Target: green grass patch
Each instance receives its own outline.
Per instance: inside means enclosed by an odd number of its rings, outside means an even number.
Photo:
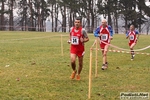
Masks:
[[[68,40],[68,36],[63,36],[64,56],[61,55],[61,37],[56,35],[70,35],[66,33],[34,32],[5,32],[1,31],[0,34],[0,81],[0,100],[84,100],[88,99],[89,63],[89,50],[95,39],[93,35],[89,35],[90,41],[85,44],[86,52],[84,58],[84,67],[81,74],[81,81],[71,80],[69,78],[72,72],[70,64],[70,60],[69,47],[70,47],[66,41]],[[140,54],[135,56],[134,62],[130,60],[130,54],[120,53],[108,52],[108,56],[109,68],[104,71],[101,70],[102,60],[102,56],[100,51],[98,51],[98,77],[94,78],[95,70],[95,51],[93,51],[92,76],[92,85],[91,100],[119,100],[120,92],[150,92],[150,56]],[[122,48],[128,49],[128,41],[125,37],[125,35],[114,35],[114,39],[111,43]],[[149,38],[150,40],[150,36],[145,35],[141,35],[135,49],[143,48],[150,45]],[[148,49],[140,52],[150,53],[150,49]],[[115,48],[110,47],[111,50]]]

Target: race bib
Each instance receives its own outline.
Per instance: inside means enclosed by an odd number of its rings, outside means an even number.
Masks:
[[[134,40],[134,35],[130,35],[130,40]]]
[[[101,40],[105,41],[108,40],[108,34],[102,34],[101,39]]]
[[[80,44],[79,43],[79,38],[76,36],[72,36],[71,39],[71,44],[76,45]]]

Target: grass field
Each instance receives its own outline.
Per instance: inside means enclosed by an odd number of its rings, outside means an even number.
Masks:
[[[65,33],[52,33],[30,32],[2,32],[1,30],[0,35],[0,96],[0,100],[87,100],[88,98],[89,64],[89,50],[95,39],[93,35],[89,35],[90,41],[86,43],[85,47],[86,51],[84,58],[84,67],[81,74],[81,81],[71,80],[70,81],[69,77],[72,72],[70,64],[69,47],[67,43],[68,38],[67,36],[63,36],[64,56],[61,56],[61,49],[60,36],[51,37],[51,36],[65,34],[63,35],[68,35]],[[135,56],[134,62],[130,60],[130,54],[122,53],[118,53],[108,52],[108,56],[109,68],[104,71],[101,70],[102,60],[101,51],[98,52],[98,77],[94,78],[95,70],[95,51],[93,51],[92,79],[92,85],[91,100],[119,100],[120,92],[150,92],[150,56],[140,54]],[[113,38],[112,44],[124,48],[128,49],[128,40],[125,39],[125,35],[114,35],[114,40]],[[135,49],[139,49],[150,45],[150,36],[145,35],[141,35],[137,45],[136,45]],[[150,48],[140,52],[150,53]],[[109,49],[114,49],[113,47]]]

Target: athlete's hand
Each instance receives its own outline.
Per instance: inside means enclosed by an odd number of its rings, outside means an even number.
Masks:
[[[99,36],[100,38],[102,35],[102,33],[100,33]]]
[[[113,38],[114,37],[110,36],[110,40],[113,40]]]
[[[72,42],[69,40],[66,42],[69,44]]]
[[[81,36],[80,40],[83,44],[84,40]]]

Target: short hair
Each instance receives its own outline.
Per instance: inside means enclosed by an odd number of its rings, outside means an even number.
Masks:
[[[80,17],[76,17],[75,20],[80,20],[80,22],[82,22],[82,18]]]
[[[105,19],[101,20],[107,23],[107,20]]]
[[[133,26],[134,28],[136,27],[132,24],[129,26]]]

